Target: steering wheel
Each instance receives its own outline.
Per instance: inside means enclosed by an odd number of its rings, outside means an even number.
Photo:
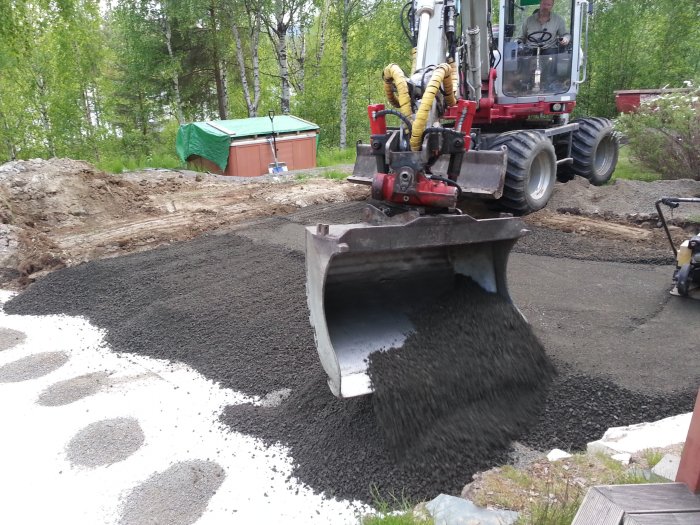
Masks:
[[[553,34],[551,32],[544,30],[531,32],[527,37],[527,42],[537,47],[541,47],[548,42],[553,38]]]

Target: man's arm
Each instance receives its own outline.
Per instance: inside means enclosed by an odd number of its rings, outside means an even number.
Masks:
[[[562,17],[557,15],[557,24],[556,35],[555,35],[558,39],[560,44],[565,46],[571,41],[571,37],[567,30],[565,21]]]

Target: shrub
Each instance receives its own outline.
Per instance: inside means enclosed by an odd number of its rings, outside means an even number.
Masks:
[[[689,179],[700,180],[700,88],[696,87],[687,92],[676,92],[665,94],[657,98],[642,102],[637,112],[620,115],[616,126],[628,137],[631,151],[634,157],[646,167],[661,174],[663,179]]]

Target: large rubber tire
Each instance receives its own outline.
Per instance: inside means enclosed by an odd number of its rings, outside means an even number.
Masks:
[[[579,129],[573,133],[571,154],[573,161],[571,168],[574,173],[588,179],[594,186],[601,186],[609,181],[615,169],[619,153],[619,139],[615,133],[611,121],[604,118],[582,118],[571,121],[579,123]]]
[[[679,270],[677,276],[677,280],[676,287],[678,292],[680,296],[687,297],[690,289],[690,271],[691,267],[690,264],[684,264]]]
[[[491,142],[489,149],[498,149],[502,146],[506,145],[508,158],[503,195],[498,202],[499,206],[518,215],[525,215],[541,209],[546,205],[552,194],[556,180],[556,158],[554,146],[544,134],[533,131],[520,131],[502,134]]]

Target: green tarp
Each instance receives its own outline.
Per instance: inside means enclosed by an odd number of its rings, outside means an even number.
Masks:
[[[225,171],[228,161],[230,144],[237,139],[250,137],[272,135],[274,125],[274,134],[294,133],[320,129],[317,125],[294,116],[288,115],[274,116],[274,123],[268,117],[260,117],[231,120],[219,120],[208,122],[199,122],[181,125],[178,131],[176,143],[176,149],[179,157],[184,163],[191,155],[197,155],[212,161]]]

